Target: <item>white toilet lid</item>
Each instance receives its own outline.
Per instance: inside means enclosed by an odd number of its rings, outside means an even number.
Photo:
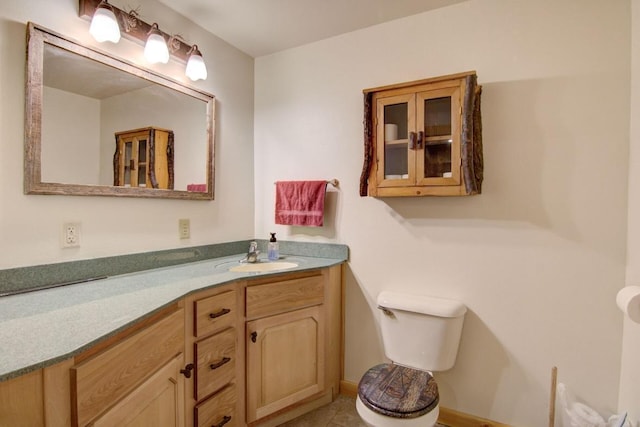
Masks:
[[[360,381],[358,388],[358,394],[363,404],[373,411],[387,416],[399,418],[413,418],[421,416],[433,410],[439,402],[439,397],[437,385],[431,374],[427,372],[393,364],[380,364],[369,369]]]

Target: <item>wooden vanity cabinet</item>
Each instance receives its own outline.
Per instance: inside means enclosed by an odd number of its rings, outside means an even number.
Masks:
[[[269,427],[278,425],[332,401],[339,392],[342,352],[342,265],[317,270],[279,274],[247,281],[239,281],[191,294],[79,354],[60,363],[0,383],[0,425],[62,427],[79,426],[230,427]]]
[[[246,315],[247,423],[260,425],[261,421],[300,404],[326,399],[330,402],[338,392],[340,377],[341,337],[341,305],[340,266],[328,269],[296,274],[289,274],[278,279],[262,279],[248,282],[245,291]]]
[[[481,192],[483,168],[480,115],[480,97],[481,87],[477,85],[475,71],[365,90],[365,157],[360,194],[379,197],[410,196],[457,196],[477,194]]]
[[[238,343],[239,332],[242,328],[243,317],[238,307],[242,307],[240,300],[242,294],[239,289],[240,283],[215,288],[195,294],[186,298],[187,319],[185,332],[186,340],[185,354],[192,368],[192,374],[188,381],[188,387],[186,399],[186,426],[203,427],[217,426],[234,427],[244,426],[243,414],[244,389],[243,385],[244,373],[244,347]]]
[[[174,189],[174,131],[152,127],[148,127],[115,133],[116,147],[113,160],[114,172],[114,186],[143,187],[163,189]]]

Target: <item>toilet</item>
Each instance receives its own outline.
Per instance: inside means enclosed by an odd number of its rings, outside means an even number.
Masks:
[[[452,300],[384,291],[378,295],[377,302],[381,315],[380,325],[385,354],[392,362],[377,365],[369,369],[359,382],[356,403],[357,412],[366,424],[373,427],[426,427],[436,425],[439,413],[439,398],[437,385],[431,372],[448,370],[454,365],[458,349],[466,308],[464,304]]]

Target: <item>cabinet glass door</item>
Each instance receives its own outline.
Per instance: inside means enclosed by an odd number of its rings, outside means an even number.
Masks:
[[[410,146],[409,137],[415,130],[415,94],[409,94],[378,99],[376,104],[377,124],[376,134],[379,140],[384,140],[383,144],[378,142],[376,155],[378,160],[377,181],[383,185],[391,186],[396,185],[402,185],[413,178],[415,171],[415,152]]]
[[[138,167],[137,182],[137,186],[142,187],[146,187],[147,183],[146,176],[147,178],[147,140],[142,138],[137,139],[138,147]]]
[[[122,175],[119,181],[126,186],[130,186],[132,171],[133,166],[134,168],[133,155],[133,141],[127,141],[123,143],[124,149],[124,155],[121,155],[121,162],[123,163],[120,168]]]
[[[422,149],[416,163],[417,183],[427,185],[451,185],[460,183],[460,104],[459,100],[460,88],[456,87],[446,88],[417,93],[417,117],[418,141],[422,140]]]

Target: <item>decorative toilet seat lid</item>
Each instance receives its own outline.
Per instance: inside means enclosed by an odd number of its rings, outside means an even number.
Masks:
[[[380,364],[369,369],[360,381],[358,388],[358,394],[362,402],[370,409],[381,414],[398,418],[415,418],[423,415],[434,409],[439,401],[439,397],[437,385],[431,374],[427,372],[393,364]]]

